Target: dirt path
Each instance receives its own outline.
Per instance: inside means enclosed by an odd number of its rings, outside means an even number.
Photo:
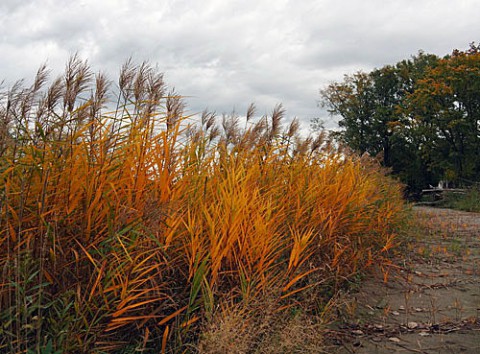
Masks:
[[[346,297],[342,315],[343,319],[332,333],[336,346],[331,348],[332,353],[469,353],[480,353],[480,214],[461,212],[451,210],[416,207],[415,211],[420,217],[419,229],[423,237],[411,241],[404,255],[398,262],[398,270],[390,274],[388,282],[384,284],[382,275],[362,282],[357,293],[351,293]],[[420,225],[427,225],[427,232]]]

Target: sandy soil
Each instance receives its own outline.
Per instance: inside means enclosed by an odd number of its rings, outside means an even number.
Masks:
[[[398,268],[389,275],[388,281],[384,283],[382,273],[378,272],[377,276],[360,282],[357,291],[351,291],[345,296],[341,319],[332,330],[331,334],[333,345],[327,352],[343,354],[348,353],[480,353],[480,214],[416,206],[415,211],[419,217],[419,237],[410,241],[403,255],[394,261]]]

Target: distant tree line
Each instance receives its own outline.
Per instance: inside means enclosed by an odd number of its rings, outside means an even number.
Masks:
[[[368,73],[360,71],[344,77],[343,81],[332,83],[320,91],[322,106],[327,108],[332,115],[340,116],[339,126],[343,129],[334,133],[339,140],[361,154],[367,153],[373,156],[379,156],[384,166],[389,167],[407,186],[407,191],[413,194],[430,185],[437,185],[440,180],[447,180],[457,185],[470,184],[475,181],[480,181],[480,46],[472,43],[466,51],[454,50],[452,54],[442,58],[421,51],[410,59],[376,69]]]

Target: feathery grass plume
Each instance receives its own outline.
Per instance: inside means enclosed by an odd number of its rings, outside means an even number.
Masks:
[[[118,83],[121,94],[120,97],[123,98],[123,105],[126,105],[129,101],[133,93],[133,84],[136,74],[136,68],[133,62],[132,58],[129,58],[122,66],[120,71]]]
[[[309,136],[305,138],[297,136],[296,138],[295,136],[295,145],[294,154],[297,155],[302,156],[306,154],[309,149],[309,147],[312,143],[313,139],[311,136]]]
[[[53,115],[55,109],[62,97],[64,89],[64,81],[60,78],[56,78],[53,82],[49,87],[47,91],[46,96],[44,100],[44,103],[46,111],[46,116]]]
[[[227,145],[230,144],[234,144],[238,142],[239,130],[239,119],[238,115],[234,112],[233,111],[230,115],[224,114],[222,116],[222,126],[225,139]]]
[[[33,114],[32,109],[38,98],[38,93],[45,83],[47,79],[48,75],[48,71],[46,65],[42,65],[38,70],[33,83],[30,88],[24,90],[23,95],[21,102],[21,106],[20,113],[22,117],[26,117],[33,118],[32,116]]]
[[[299,118],[294,118],[288,128],[286,135],[289,139],[295,136],[298,132],[300,127],[300,123],[298,119]]]
[[[264,143],[265,141],[266,140],[262,138],[266,135],[265,132],[268,128],[268,124],[267,117],[263,116],[256,122],[250,132],[251,140],[253,146],[258,146]]]
[[[281,126],[281,122],[284,117],[285,113],[285,111],[282,105],[278,104],[274,109],[272,113],[271,120],[271,124],[268,139],[268,141],[270,141],[276,137],[278,134],[279,136]]]
[[[166,109],[167,117],[166,121],[167,133],[171,131],[172,127],[177,126],[178,121],[183,115],[183,113],[185,106],[181,96],[177,94],[173,90],[167,95],[166,102]]]
[[[202,112],[201,120],[202,124],[205,128],[203,128],[207,131],[211,129],[210,128],[214,127],[216,120],[216,113],[214,112],[209,112],[205,110],[206,111]]]
[[[91,105],[89,115],[90,119],[101,120],[100,111],[105,105],[108,101],[108,90],[110,84],[106,75],[102,73],[95,74],[95,91],[91,94],[90,101]]]
[[[256,107],[254,103],[251,103],[248,108],[247,110],[246,117],[246,121],[247,123],[252,119],[254,118],[256,110]]]
[[[80,97],[78,96],[86,90],[92,77],[89,65],[86,61],[82,61],[76,53],[69,60],[66,67],[64,79],[65,85],[65,92],[63,98],[64,109],[68,112],[72,112],[75,104]]]
[[[148,86],[148,81],[151,74],[151,69],[147,62],[143,62],[138,68],[135,73],[135,76],[132,85],[133,102],[140,105],[135,107],[139,110],[142,104],[146,103],[148,92],[147,88]]]
[[[204,112],[203,110],[201,117],[201,121],[203,128],[204,131],[208,139],[208,143],[211,144],[220,136],[220,129],[216,121],[217,116],[215,112],[209,112],[205,110]]]

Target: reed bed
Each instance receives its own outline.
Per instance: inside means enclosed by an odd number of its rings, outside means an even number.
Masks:
[[[74,56],[68,62],[63,77],[50,81],[47,68],[41,66],[31,86],[20,81],[1,95],[0,112],[0,353],[94,353],[146,351],[161,352],[192,352],[201,331],[221,308],[268,299],[269,307],[278,313],[300,306],[311,289],[323,289],[325,294],[349,277],[374,264],[388,268],[388,256],[398,241],[397,236],[405,215],[400,188],[374,162],[340,150],[321,133],[318,137],[300,138],[298,120],[283,126],[284,110],[278,105],[269,116],[256,118],[253,104],[242,119],[235,115],[218,117],[205,111],[198,124],[185,114],[182,98],[166,86],[162,75],[147,63],[137,65],[129,61],[121,68],[118,83],[112,84],[102,73],[93,74],[87,63]]]

